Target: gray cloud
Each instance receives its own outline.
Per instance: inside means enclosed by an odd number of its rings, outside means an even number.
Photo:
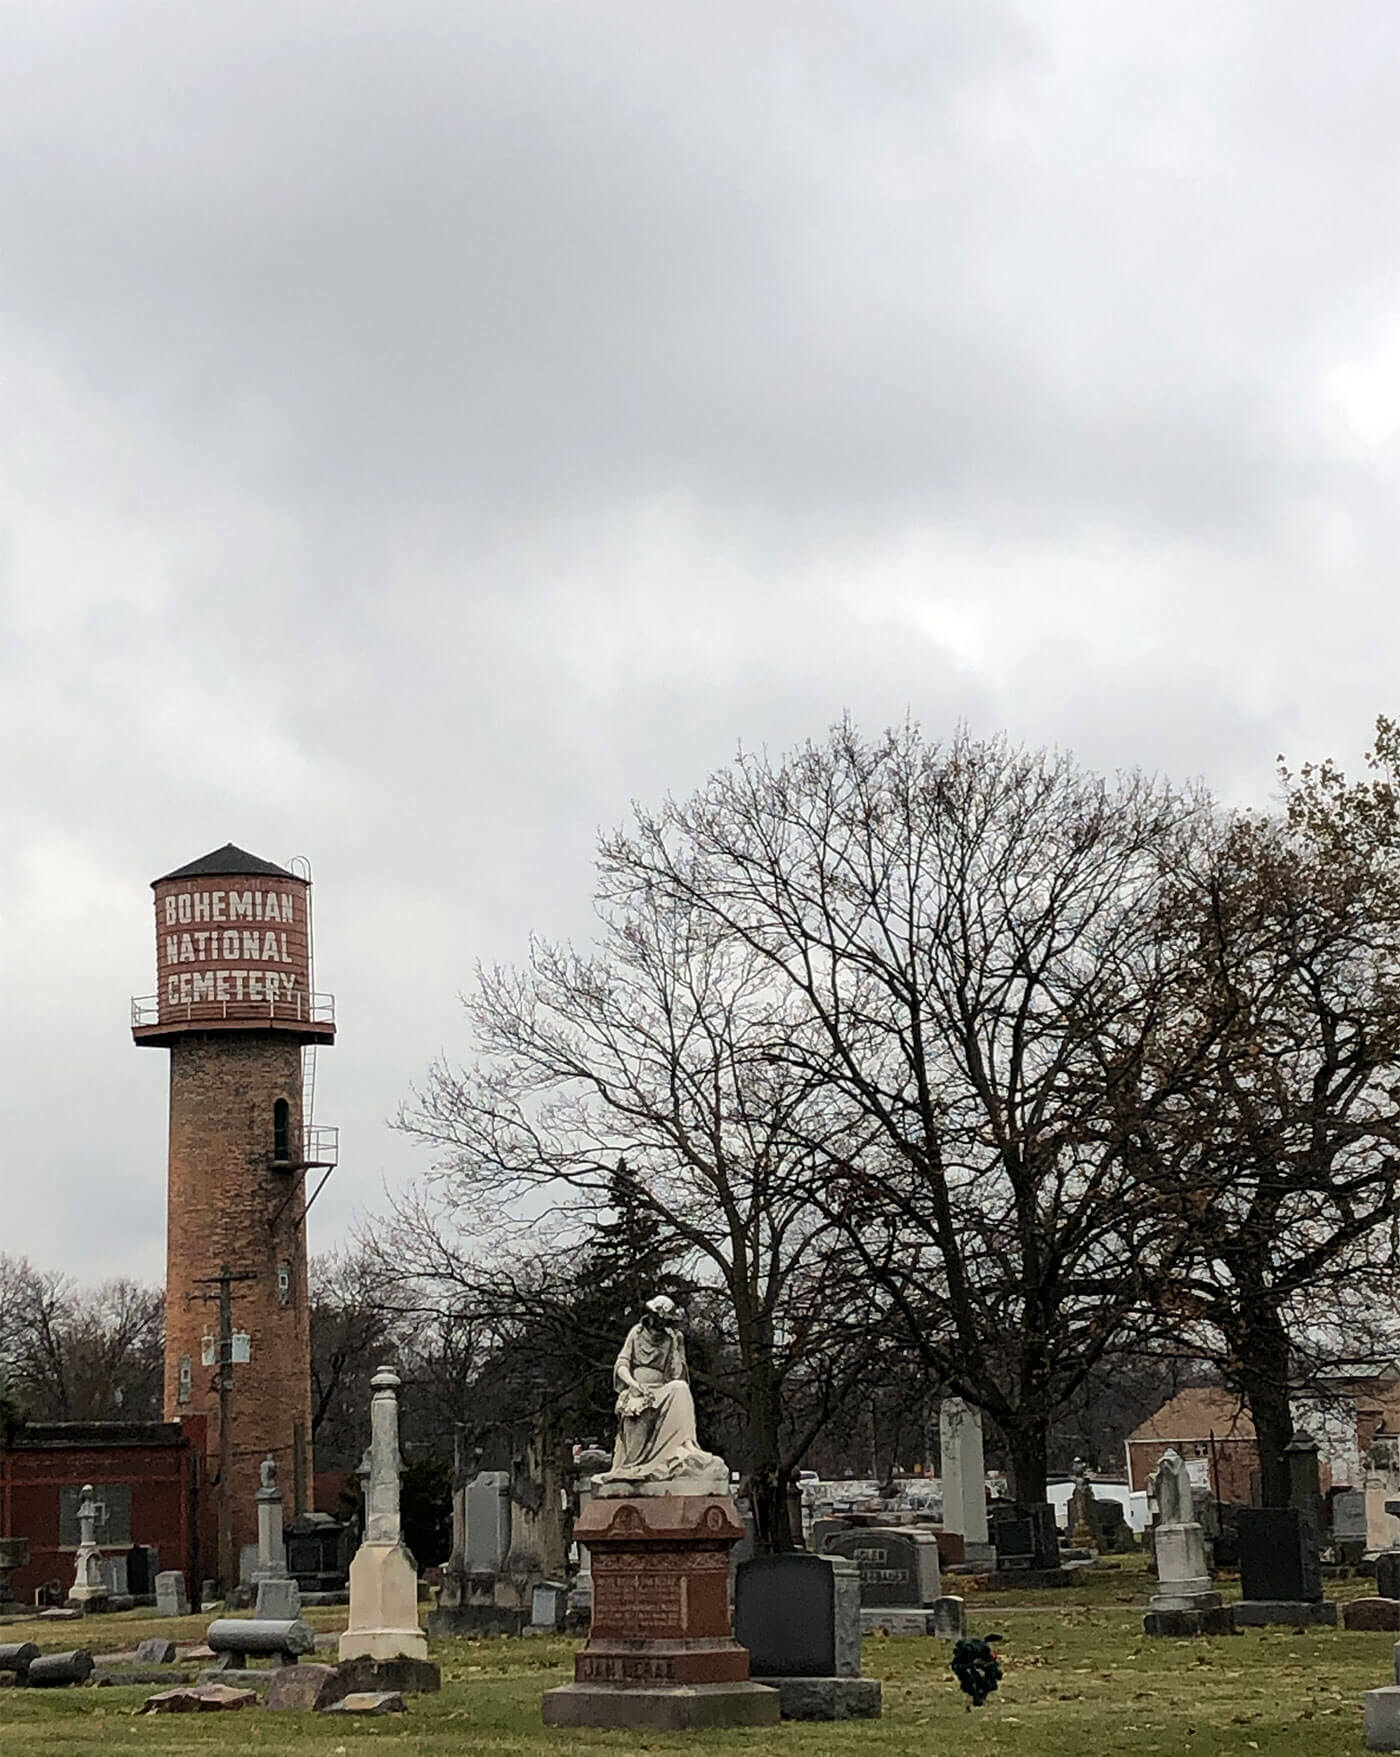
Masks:
[[[160,1266],[164,1112],[162,1059],[125,1041],[125,996],[149,984],[148,878],[223,841],[316,862],[321,980],[339,993],[343,1038],[322,1060],[320,1115],[344,1125],[344,1164],[318,1210],[320,1244],[415,1163],[382,1123],[437,1049],[462,1047],[455,998],[476,959],[514,956],[529,931],[586,933],[593,834],[638,798],[689,788],[744,743],[791,744],[850,709],[872,726],[912,713],[1074,746],[1090,762],[1203,774],[1229,798],[1267,798],[1276,749],[1354,756],[1396,670],[1389,604],[1400,408],[1391,92],[1400,20],[1359,0],[1318,20],[1294,0],[1136,9],[1073,1],[656,7],[641,0],[176,7],[54,1],[0,15],[9,90],[0,117],[0,802],[0,970],[6,985],[0,1245],[85,1272]]]

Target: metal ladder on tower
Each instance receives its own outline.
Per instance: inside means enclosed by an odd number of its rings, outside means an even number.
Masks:
[[[308,1160],[312,1157],[311,1151],[316,1078],[317,1050],[315,1042],[303,1045],[302,1056],[302,1107],[303,1159]],[[312,918],[308,901],[307,918],[308,1000],[314,999],[314,948],[312,942]],[[312,872],[309,858],[303,855],[292,857],[288,864],[289,870],[306,882],[309,901]]]

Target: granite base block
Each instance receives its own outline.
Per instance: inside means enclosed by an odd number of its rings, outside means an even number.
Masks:
[[[1365,1745],[1368,1750],[1395,1752],[1400,1750],[1400,1686],[1387,1686],[1366,1692],[1364,1698],[1364,1729]]]
[[[311,1662],[280,1668],[274,1673],[267,1692],[265,1706],[270,1711],[288,1711],[309,1712],[328,1707],[346,1693],[335,1668],[322,1664]]]
[[[765,1680],[779,1693],[781,1718],[789,1720],[836,1720],[879,1717],[882,1711],[881,1684],[878,1679],[859,1677],[790,1677]]]
[[[921,1636],[933,1633],[933,1613],[931,1609],[915,1608],[863,1608],[860,1612],[862,1634],[880,1633],[890,1636]]]
[[[529,1622],[529,1609],[485,1605],[462,1605],[453,1607],[438,1607],[429,1612],[426,1621],[426,1633],[430,1641],[467,1637],[520,1635]]]
[[[749,1682],[662,1687],[619,1686],[570,1683],[548,1691],[543,1698],[543,1717],[545,1725],[611,1728],[651,1728],[663,1730],[685,1730],[714,1727],[777,1725],[781,1714],[779,1689]]]
[[[1231,1609],[1235,1627],[1257,1627],[1279,1624],[1303,1627],[1336,1627],[1338,1622],[1337,1604],[1330,1601],[1246,1600],[1234,1604]]]
[[[1400,1631],[1400,1600],[1371,1596],[1348,1602],[1343,1607],[1343,1621],[1345,1629],[1368,1631]]]
[[[397,1692],[401,1694],[434,1693],[441,1690],[441,1669],[435,1662],[404,1655],[388,1658],[359,1656],[341,1661],[336,1670],[346,1693]]]
[[[1236,1628],[1229,1606],[1220,1605],[1196,1610],[1148,1610],[1143,1618],[1144,1633],[1149,1636],[1165,1637],[1228,1636],[1241,1632]]]

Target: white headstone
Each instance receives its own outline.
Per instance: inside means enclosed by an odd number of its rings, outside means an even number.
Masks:
[[[189,1615],[190,1609],[183,1573],[175,1570],[159,1572],[155,1578],[156,1614],[161,1617],[173,1617]]]
[[[1154,1551],[1159,1589],[1149,1602],[1150,1611],[1192,1611],[1217,1607],[1222,1599],[1212,1588],[1206,1560],[1203,1529],[1195,1519],[1190,1475],[1184,1462],[1171,1448],[1162,1456],[1156,1475],[1156,1493],[1161,1517],[1154,1530]]]
[[[940,1410],[940,1447],[942,1463],[943,1521],[945,1530],[964,1536],[965,1560],[976,1565],[993,1562],[995,1552],[990,1544],[986,1505],[982,1412],[958,1398],[944,1398]]]

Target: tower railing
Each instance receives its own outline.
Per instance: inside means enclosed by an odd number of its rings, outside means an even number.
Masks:
[[[307,1168],[320,1167],[330,1169],[338,1163],[338,1125],[310,1125],[303,1129],[303,1162]]]
[[[311,1023],[335,1024],[335,999],[332,994],[314,993],[309,996],[299,994],[290,999],[259,1002],[240,1000],[171,1002],[156,995],[131,997],[131,1025],[137,1029],[182,1022],[201,1022],[226,1020],[253,1025],[264,1019],[281,1024]]]

